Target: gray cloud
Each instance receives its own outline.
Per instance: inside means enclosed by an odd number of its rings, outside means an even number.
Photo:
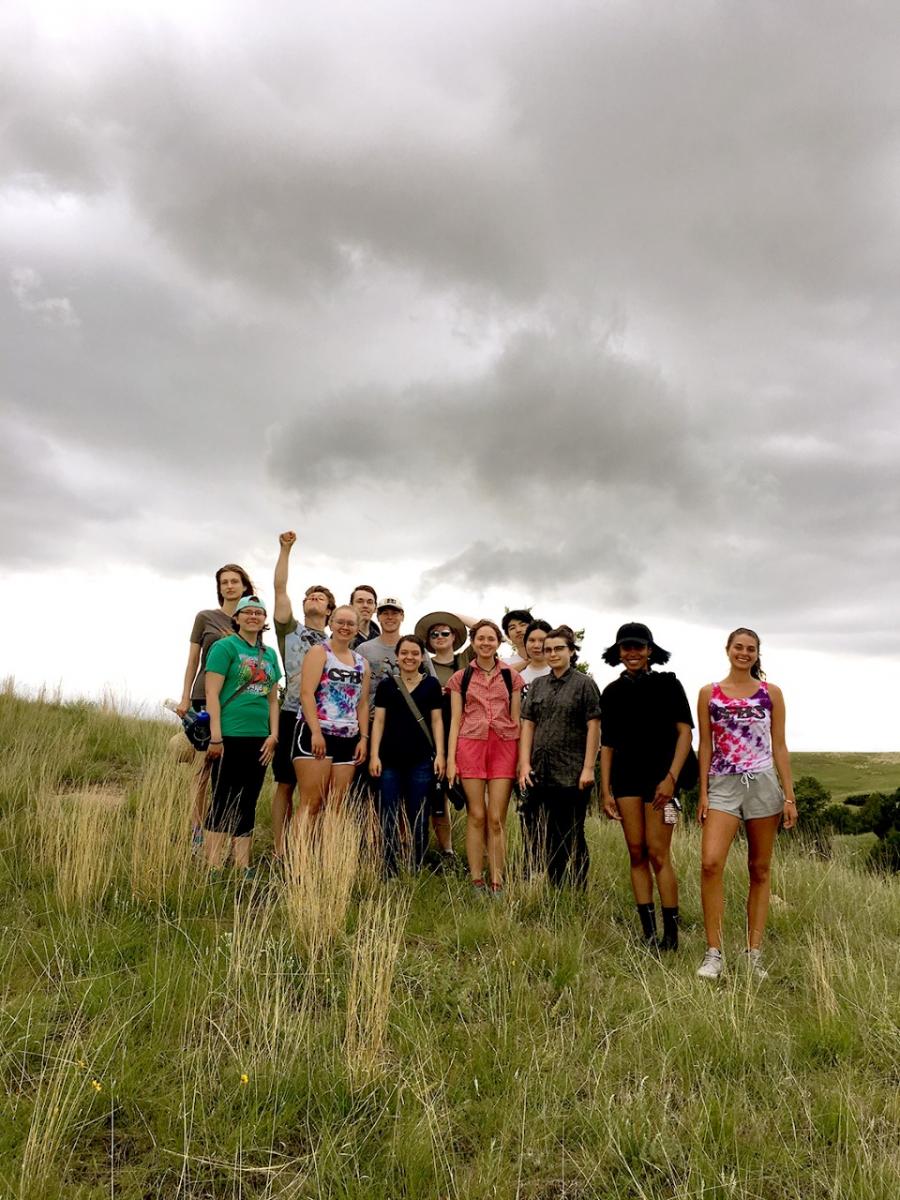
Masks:
[[[26,11],[5,30],[0,57],[5,123],[0,155],[0,248],[11,287],[0,300],[1,394],[14,441],[0,550],[9,561],[62,562],[67,552],[55,536],[22,536],[30,517],[67,531],[65,545],[178,571],[213,540],[251,542],[254,528],[295,505],[317,530],[317,550],[432,562],[425,584],[535,586],[611,607],[661,606],[690,619],[729,623],[734,613],[834,645],[876,628],[892,646],[898,518],[894,268],[900,244],[894,180],[900,85],[892,52],[900,19],[886,2],[856,8],[804,0],[791,6],[490,6],[476,32],[455,8],[350,7],[354,20],[303,21],[276,6],[264,28],[248,5],[199,33],[172,20],[50,38]],[[62,480],[47,465],[69,448],[82,473]]]

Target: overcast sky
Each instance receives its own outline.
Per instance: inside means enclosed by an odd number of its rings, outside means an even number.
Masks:
[[[106,684],[148,703],[179,691],[193,611],[215,602],[210,577],[224,560],[246,562],[268,595],[279,529],[299,530],[296,595],[315,577],[343,592],[362,578],[406,598],[410,616],[444,604],[497,614],[520,603],[587,626],[587,656],[595,662],[622,619],[648,619],[690,685],[722,675],[724,633],[742,623],[760,629],[772,678],[786,685],[791,730],[807,749],[896,749],[900,426],[897,401],[900,234],[900,16],[894,3],[779,2],[425,3],[79,3],[17,0],[0,14],[0,360],[2,364],[0,558],[19,601],[0,631],[4,674],[92,694]]]

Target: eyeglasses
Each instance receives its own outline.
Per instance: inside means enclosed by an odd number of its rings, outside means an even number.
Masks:
[[[453,633],[449,630],[432,630],[430,634],[431,637],[451,637]]]

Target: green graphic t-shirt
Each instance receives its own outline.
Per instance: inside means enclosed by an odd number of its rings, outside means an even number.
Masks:
[[[265,737],[269,735],[268,695],[281,677],[276,651],[269,647],[251,647],[240,635],[234,634],[215,643],[210,649],[206,664],[207,673],[221,674],[224,679],[219,699],[222,706],[221,724],[223,737]],[[239,695],[234,694],[243,687]]]

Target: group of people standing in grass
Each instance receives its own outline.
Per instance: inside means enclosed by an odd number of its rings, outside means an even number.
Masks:
[[[258,797],[270,763],[276,783],[272,812],[275,859],[282,860],[292,819],[312,827],[324,804],[340,805],[349,794],[370,798],[378,814],[385,876],[395,877],[404,861],[415,871],[425,863],[431,828],[442,865],[455,863],[451,821],[453,806],[466,809],[465,857],[473,891],[499,897],[504,889],[507,811],[515,791],[521,818],[526,871],[545,870],[552,884],[586,887],[589,862],[585,823],[598,765],[602,812],[623,827],[642,937],[662,952],[678,949],[678,884],[669,852],[682,790],[699,785],[698,819],[702,827],[701,890],[708,949],[697,974],[714,979],[722,972],[723,872],[730,845],[743,823],[748,847],[747,960],[757,977],[766,976],[759,954],[769,903],[769,873],[776,832],[796,822],[782,694],[761,672],[758,635],[742,626],[727,638],[728,675],[702,689],[698,701],[699,761],[692,748],[693,714],[677,676],[654,669],[670,659],[642,622],[621,625],[603,660],[624,670],[602,693],[591,676],[578,670],[575,632],[567,625],[552,626],[524,610],[508,611],[500,623],[444,611],[429,612],[403,635],[404,605],[363,583],[342,606],[324,584],[306,587],[299,617],[288,595],[289,560],[297,535],[280,534],[272,614],[281,658],[262,640],[270,613],[243,568],[230,563],[215,573],[219,608],[200,611],[194,622],[179,714],[207,710],[211,737],[193,780],[194,836],[213,871],[221,870],[230,848],[235,866],[251,874],[250,849]],[[655,922],[654,881],[662,907],[662,933]]]

